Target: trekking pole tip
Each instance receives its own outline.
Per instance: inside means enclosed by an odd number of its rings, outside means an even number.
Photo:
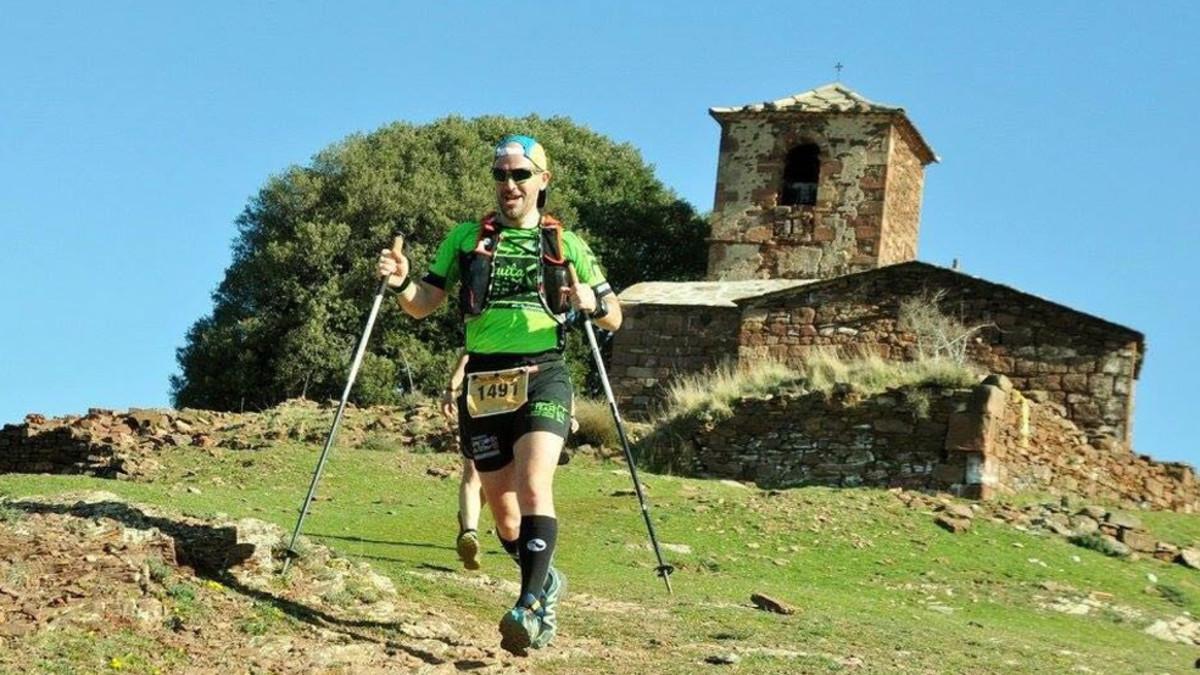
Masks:
[[[300,554],[290,546],[283,553],[284,562],[279,574],[281,575],[286,574],[292,561],[299,558]]]
[[[673,595],[673,591],[670,580],[670,574],[672,574],[675,568],[672,565],[664,564],[656,568],[657,575],[663,578],[668,593]]]

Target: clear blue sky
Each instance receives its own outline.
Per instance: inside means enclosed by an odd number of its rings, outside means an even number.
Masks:
[[[1200,370],[1197,192],[1200,151],[1200,2],[813,3],[789,2],[534,3],[432,2],[0,3],[0,422],[19,421],[28,411],[56,415],[100,407],[166,406],[175,352],[190,324],[211,309],[210,297],[229,261],[234,219],[265,179],[345,136],[399,120],[422,123],[450,114],[560,114],[640,149],[663,181],[704,212],[711,209],[719,130],[706,108],[780,98],[833,80],[835,61],[845,63],[843,82],[874,100],[903,106],[944,161],[927,171],[919,258],[941,265],[959,257],[965,270],[1140,330],[1147,335],[1148,357],[1136,391],[1136,449],[1159,458],[1200,462],[1192,386]]]

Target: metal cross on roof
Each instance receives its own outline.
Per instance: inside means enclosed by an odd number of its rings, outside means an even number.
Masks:
[[[840,82],[841,78],[841,72],[844,67],[840,61],[835,64],[834,68],[836,72],[836,81]]]

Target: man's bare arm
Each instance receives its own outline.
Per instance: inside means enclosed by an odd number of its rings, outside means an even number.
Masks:
[[[405,289],[397,294],[401,308],[408,314],[417,319],[421,319],[434,312],[445,298],[446,294],[444,290],[422,281],[409,284]]]

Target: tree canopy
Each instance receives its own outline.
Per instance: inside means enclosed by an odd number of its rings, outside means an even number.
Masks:
[[[415,277],[422,275],[443,236],[458,222],[476,219],[494,208],[494,190],[489,173],[492,143],[506,133],[528,133],[545,145],[554,175],[546,209],[589,241],[617,290],[643,280],[695,280],[704,274],[708,227],[692,206],[661,184],[633,146],[612,141],[565,118],[449,117],[423,126],[398,122],[369,134],[353,135],[319,152],[308,166],[296,166],[268,179],[239,216],[231,263],[213,297],[213,311],[193,323],[176,355],[181,372],[170,377],[174,405],[215,409],[262,408],[295,396],[340,398],[352,354],[379,282],[374,272],[377,251],[390,245],[393,232],[403,232]],[[452,299],[426,320],[414,321],[389,301],[381,312],[351,398],[361,404],[394,402],[412,380],[416,389],[432,393],[443,387],[463,338],[456,302]],[[578,371],[585,352],[576,339],[568,349]]]

